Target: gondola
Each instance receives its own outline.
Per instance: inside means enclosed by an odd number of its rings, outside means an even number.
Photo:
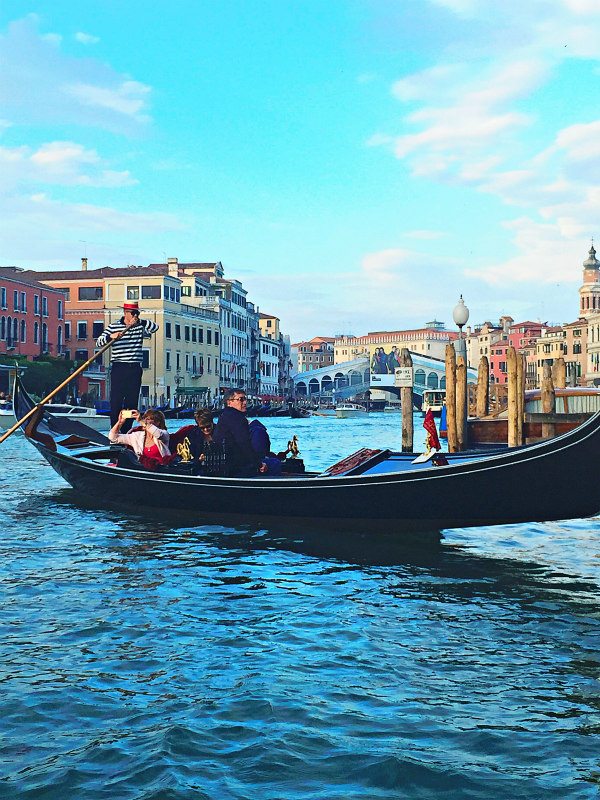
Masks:
[[[335,522],[343,528],[361,526],[366,532],[381,527],[396,533],[457,527],[552,520],[590,516],[600,512],[600,471],[596,466],[600,448],[600,412],[575,429],[556,438],[518,448],[449,455],[447,466],[435,466],[429,461],[414,465],[414,455],[383,451],[364,451],[321,473],[272,477],[234,478],[171,474],[113,466],[122,447],[110,444],[104,436],[80,423],[57,419],[40,410],[21,426],[27,439],[49,463],[82,497],[125,505],[131,509],[141,506],[190,511],[199,522],[208,517],[226,520],[232,515],[245,519],[293,518]],[[34,405],[17,378],[15,383],[14,400],[16,413],[22,418]]]

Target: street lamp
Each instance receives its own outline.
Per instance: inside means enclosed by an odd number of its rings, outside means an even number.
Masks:
[[[463,356],[466,367],[467,362],[466,349],[466,341],[463,336],[463,327],[467,322],[469,318],[469,308],[465,305],[462,294],[461,294],[458,302],[453,311],[453,319],[459,330],[459,336],[456,345],[456,350],[457,356]]]

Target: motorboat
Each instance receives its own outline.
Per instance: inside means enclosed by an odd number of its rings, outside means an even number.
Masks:
[[[108,415],[98,413],[95,409],[82,406],[75,406],[67,404],[46,404],[44,407],[45,411],[56,417],[67,418],[76,421],[83,422],[89,427],[98,431],[109,431],[111,427],[110,419]],[[13,426],[17,420],[11,403],[0,404],[0,428],[5,430]]]
[[[446,399],[446,389],[427,389],[423,391],[423,395],[421,411],[424,416],[430,409],[434,416],[440,416]]]
[[[338,418],[352,418],[361,417],[368,413],[366,407],[359,404],[346,402],[348,403],[343,403],[337,406],[335,410],[335,416]]]
[[[198,524],[209,520],[224,521],[277,518],[315,520],[343,531],[358,526],[366,536],[364,545],[368,548],[368,535],[378,528],[396,536],[451,527],[465,527],[590,517],[600,512],[600,472],[597,468],[597,455],[600,449],[600,411],[575,429],[557,437],[521,447],[447,454],[443,465],[414,457],[419,454],[363,448],[324,471],[242,478],[149,471],[142,468],[117,466],[119,455],[127,449],[122,445],[113,444],[103,435],[69,415],[55,416],[35,406],[16,378],[13,396],[17,415],[29,418],[20,425],[26,439],[67,483],[71,485],[82,500],[130,508],[153,507],[168,513],[187,511]]]

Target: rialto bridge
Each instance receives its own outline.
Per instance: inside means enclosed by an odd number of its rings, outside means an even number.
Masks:
[[[369,359],[362,358],[292,375],[296,397],[329,398],[336,400],[347,399],[365,392],[370,389],[380,388],[385,391],[399,392],[387,386],[378,387],[375,382],[371,386]],[[411,351],[414,374],[413,392],[422,396],[424,389],[444,389],[446,385],[445,361],[421,355]],[[467,381],[474,384],[477,380],[477,370],[467,368]]]

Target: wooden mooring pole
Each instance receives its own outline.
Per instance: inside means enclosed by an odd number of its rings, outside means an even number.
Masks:
[[[541,409],[543,414],[555,414],[555,393],[552,378],[552,369],[550,364],[546,362],[543,369],[543,377],[541,385]],[[555,424],[552,422],[542,422],[542,439],[551,438],[555,436]]]
[[[463,355],[458,355],[456,361],[456,417],[457,447],[458,451],[462,451],[466,448],[467,434],[467,380],[466,363]]]
[[[456,408],[456,352],[453,344],[447,344],[445,352],[446,392],[447,432],[448,452],[457,452],[458,448],[457,443]]]
[[[478,368],[477,394],[476,417],[481,418],[487,416],[489,412],[489,362],[487,356],[482,356]]]
[[[519,427],[518,422],[519,410],[518,393],[520,389],[520,384],[518,376],[517,355],[515,348],[512,346],[507,347],[507,372],[508,394],[508,428],[507,441],[509,447],[514,447],[520,444],[519,437]]]
[[[517,440],[520,445],[525,444],[525,432],[524,428],[525,420],[525,378],[526,364],[524,354],[517,353]]]
[[[411,385],[410,387],[401,387],[400,392],[401,405],[402,413],[401,417],[402,421],[402,452],[414,452],[413,400],[413,389]],[[406,347],[401,349],[400,366],[412,368],[413,364],[410,352]]]

